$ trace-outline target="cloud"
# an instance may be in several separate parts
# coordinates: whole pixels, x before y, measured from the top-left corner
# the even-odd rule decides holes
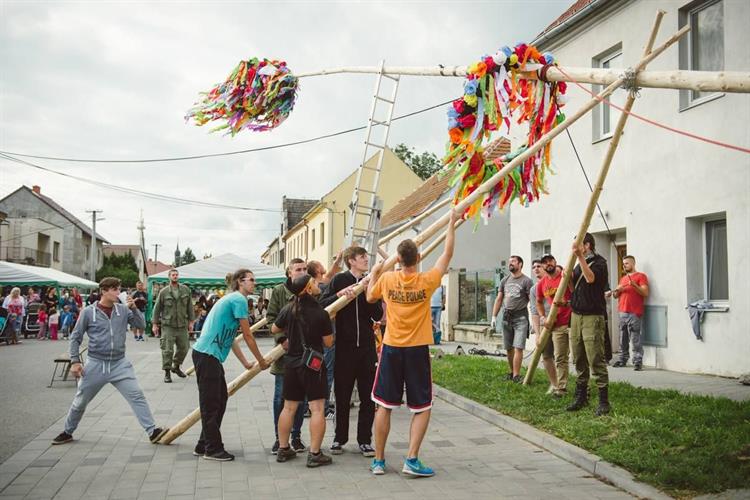
[[[531,39],[566,8],[571,0],[551,0],[530,2],[100,2],[3,2],[0,29],[0,150],[80,158],[158,158],[237,150],[290,142],[365,124],[371,106],[373,75],[340,75],[302,80],[299,101],[288,121],[271,133],[222,136],[184,122],[184,114],[203,90],[224,79],[240,59],[256,56],[285,59],[295,72],[349,65],[376,65],[382,58],[392,65],[463,65],[503,45]],[[363,131],[315,143],[245,155],[180,162],[136,164],[86,164],[31,160],[43,166],[108,183],[197,200],[279,210],[282,196],[319,198],[359,165],[362,154]],[[39,184],[47,194],[85,221],[87,207],[105,210],[98,228],[112,243],[135,243],[141,208],[145,218],[147,244],[160,243],[169,256],[179,239],[181,249],[189,245],[197,255],[233,251],[260,256],[279,225],[279,213],[213,209],[168,203],[111,191],[0,159],[0,197],[23,185]],[[437,110],[394,123],[389,141],[441,154],[446,140],[444,110]],[[395,114],[414,111],[457,96],[462,89],[458,79],[403,77]]]

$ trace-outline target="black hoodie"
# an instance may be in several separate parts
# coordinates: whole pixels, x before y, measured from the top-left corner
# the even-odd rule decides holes
[[[336,340],[337,351],[341,349],[361,348],[375,351],[375,345],[372,325],[374,321],[380,320],[382,316],[382,309],[380,301],[371,304],[366,301],[366,293],[362,292],[356,299],[351,302],[336,314],[335,322]],[[326,307],[337,300],[337,293],[342,290],[361,281],[353,276],[348,270],[335,275],[320,299],[321,306]]]

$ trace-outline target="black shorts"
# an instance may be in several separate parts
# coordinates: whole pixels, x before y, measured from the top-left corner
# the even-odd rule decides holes
[[[326,369],[324,365],[320,371],[316,372],[304,366],[294,367],[286,365],[285,369],[283,385],[283,396],[284,400],[295,401],[300,402],[306,400],[313,401],[321,399],[326,399],[328,394],[327,385]]]
[[[404,347],[395,347],[383,344],[381,352],[371,398],[377,404],[389,409],[401,407],[405,385],[406,388],[407,405],[412,412],[420,412],[431,409],[433,397],[432,393],[431,364],[428,346]]]

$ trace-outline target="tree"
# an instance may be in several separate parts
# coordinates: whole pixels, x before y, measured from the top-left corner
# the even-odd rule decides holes
[[[203,260],[211,259],[212,257],[212,253],[206,253],[205,255],[204,253]]]
[[[413,149],[408,147],[404,144],[400,143],[395,148],[394,152],[398,158],[402,160],[409,168],[423,180],[428,179],[442,168],[442,164],[439,158],[433,153],[427,151],[417,154]]]
[[[197,259],[194,254],[191,248],[187,247],[183,253],[181,259],[181,265],[184,265],[193,263],[197,261]]]
[[[134,287],[139,278],[138,268],[135,259],[129,251],[126,255],[116,255],[104,256],[103,261],[103,266],[96,273],[96,280],[99,281],[105,277],[115,277],[120,279],[123,287]]]

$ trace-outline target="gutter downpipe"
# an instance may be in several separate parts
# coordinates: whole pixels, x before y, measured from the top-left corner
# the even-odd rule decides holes
[[[548,32],[537,38],[532,41],[532,45],[539,47],[556,36],[561,32],[567,29],[571,25],[608,2],[610,0],[595,0],[577,12],[557,26]]]

